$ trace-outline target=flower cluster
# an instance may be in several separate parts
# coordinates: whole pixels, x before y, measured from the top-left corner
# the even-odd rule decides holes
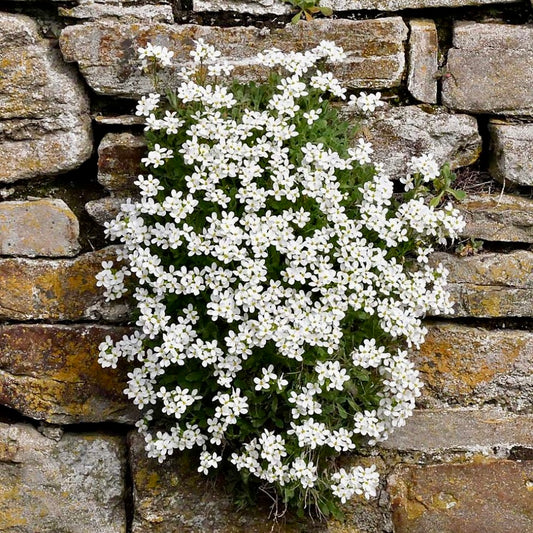
[[[441,208],[429,205],[427,187],[421,189],[406,177],[404,194],[395,193],[393,182],[378,163],[372,165],[372,146],[362,138],[351,144],[345,127],[326,97],[346,99],[346,91],[330,72],[319,71],[316,64],[341,60],[345,52],[328,41],[305,53],[265,51],[256,60],[273,70],[267,85],[220,82],[232,69],[212,46],[200,40],[191,54],[192,66],[182,70],[183,81],[165,106],[159,93],[140,99],[136,114],[145,117],[149,152],[142,162],[148,172],[137,179],[141,200],[126,202],[117,218],[106,226],[107,236],[124,244],[117,255],[121,268],[105,262],[98,279],[110,301],[131,292],[137,304],[136,332],[115,343],[108,339],[100,346],[100,363],[114,368],[121,357],[134,364],[125,394],[145,413],[137,428],[145,437],[148,455],[162,461],[176,450],[200,448],[199,471],[206,473],[226,462],[278,491],[286,501],[319,503],[330,495],[344,502],[356,494],[375,496],[379,477],[373,468],[335,469],[332,456],[383,440],[411,415],[422,384],[404,347],[419,347],[427,333],[421,321],[425,314],[451,313],[444,269],[427,265],[432,243],[455,237],[463,222],[451,204]],[[410,170],[426,185],[439,175],[434,161],[428,156],[411,161]],[[366,114],[381,105],[380,94],[360,94],[347,102]],[[164,66],[173,54],[150,47],[141,51],[141,58],[154,57]]]

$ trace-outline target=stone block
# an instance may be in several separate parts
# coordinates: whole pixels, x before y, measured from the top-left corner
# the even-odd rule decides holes
[[[0,183],[10,183],[18,180],[62,173],[76,168],[92,154],[92,140],[88,98],[75,70],[64,63],[58,50],[48,41],[40,37],[37,25],[30,17],[0,12],[0,25],[2,32],[0,39],[0,62],[2,73],[0,80]]]
[[[442,98],[445,105],[453,109],[472,113],[495,114],[513,116],[533,116],[533,26],[492,23],[457,22],[454,29],[453,46],[448,53],[446,74],[443,79]]]
[[[123,320],[128,317],[128,306],[124,301],[106,303],[100,288],[96,286],[95,276],[101,269],[102,261],[115,260],[115,250],[111,247],[103,250],[87,253],[73,259],[50,259],[0,258],[0,319],[21,321],[30,320],[69,321],[102,319],[112,321]]]
[[[441,108],[423,108],[416,106],[392,107],[388,106],[378,110],[369,118],[363,122],[360,134],[356,134],[354,141],[362,136],[374,146],[373,161],[383,163],[384,167],[391,177],[399,177],[407,173],[407,163],[411,157],[429,153],[433,154],[440,166],[449,161],[453,169],[468,165],[476,161],[481,151],[481,140],[475,118],[460,114],[454,115],[447,113]],[[346,109],[341,113],[350,120],[359,120],[354,112]]]
[[[298,519],[287,512],[277,524],[270,519],[272,501],[258,495],[256,508],[238,510],[233,502],[222,475],[215,481],[197,472],[195,465],[197,459],[188,452],[177,453],[162,464],[146,457],[143,438],[133,432],[128,439],[133,486],[134,510],[132,533],[167,533],[171,531],[193,533],[215,532],[220,533],[270,533],[274,531],[281,533],[344,533],[349,532],[374,533],[383,529],[383,517],[377,501],[368,502],[355,497],[342,508],[347,520],[343,523],[332,519],[326,522]],[[385,464],[378,458],[350,458],[351,464],[360,464],[366,467],[375,464],[380,475],[385,472]]]
[[[58,441],[45,437],[29,424],[0,424],[0,527],[4,532],[30,533],[87,532],[110,533],[126,533],[126,516],[123,498],[125,491],[125,453],[122,438],[93,433],[87,434],[64,433]]]
[[[194,12],[213,12],[230,11],[240,13],[246,13],[256,15],[287,15],[296,11],[287,3],[285,3],[280,0],[225,0],[221,1],[217,0],[193,0],[192,7]]]
[[[533,200],[528,198],[505,194],[484,194],[480,195],[468,195],[465,201],[456,206],[466,221],[466,226],[461,236],[496,242],[510,242],[533,243]]]
[[[409,91],[413,97],[422,102],[433,104],[437,103],[438,50],[438,37],[435,23],[431,20],[416,19],[409,22],[410,30],[408,58],[408,75],[407,82]]]
[[[90,201],[85,204],[85,209],[87,212],[95,222],[102,226],[116,217],[120,211],[122,203],[126,201],[126,197],[106,197],[99,199]]]
[[[135,19],[144,21],[149,20],[169,23],[174,22],[172,7],[168,1],[160,0],[152,2],[144,0],[77,0],[76,4],[72,7],[59,7],[58,10],[60,16],[78,19],[95,19],[107,17],[115,17],[124,20]]]
[[[417,409],[407,421],[405,426],[396,429],[387,440],[379,445],[382,449],[404,452],[420,452],[429,456],[437,456],[458,452],[473,454],[493,455],[496,451],[500,454],[508,454],[514,447],[533,447],[533,415],[516,415],[499,408],[477,409],[453,408],[455,409]]]
[[[366,10],[389,11],[398,11],[406,9],[419,9],[441,7],[452,7],[475,6],[506,3],[516,3],[518,0],[321,0],[320,5],[332,8],[334,12]],[[200,12],[209,12],[230,11],[260,15],[280,15],[297,12],[281,0],[226,0],[222,2],[215,0],[193,0],[193,11]]]
[[[138,418],[139,411],[123,394],[127,381],[125,364],[119,369],[101,368],[98,362],[98,346],[108,335],[117,340],[127,333],[128,329],[93,325],[16,324],[0,326],[0,404],[17,410],[25,416],[55,424],[114,422],[130,423]]]
[[[173,66],[162,74],[163,85],[177,86],[179,82],[179,70],[190,63],[189,53],[194,45],[193,39],[203,38],[218,48],[235,67],[232,75],[240,80],[260,79],[265,77],[267,70],[253,58],[258,52],[275,47],[285,51],[305,50],[317,45],[324,39],[333,40],[347,51],[348,58],[341,63],[332,66],[332,70],[346,86],[354,88],[388,88],[400,85],[405,66],[404,43],[407,38],[407,28],[400,16],[380,19],[354,21],[321,19],[275,29],[248,27],[212,27],[193,25],[166,25],[154,23],[123,23],[111,20],[101,20],[67,27],[61,32],[60,45],[65,61],[78,63],[80,70],[90,87],[100,94],[136,98],[153,90],[152,82],[140,72],[137,57],[137,48],[151,42],[169,47],[175,53]]]
[[[491,144],[489,167],[490,175],[505,185],[533,186],[533,123],[525,124],[512,124],[494,120],[489,123],[489,129]],[[533,31],[530,36],[533,40]]]
[[[133,484],[134,510],[132,533],[165,533],[169,531],[185,531],[193,533],[200,533],[206,531],[216,531],[220,533],[243,533],[252,531],[256,533],[270,533],[272,525],[268,519],[268,513],[257,509],[250,513],[239,513],[232,503],[230,494],[224,491],[224,482],[212,485],[203,474],[198,473],[194,467],[195,458],[186,453],[177,453],[162,464],[146,457],[143,439],[136,433],[132,433],[129,438],[130,460]],[[288,533],[295,533],[301,529],[296,524],[281,530]]]
[[[112,192],[132,192],[136,191],[136,187],[133,183],[141,172],[140,161],[146,154],[146,143],[142,136],[136,135],[129,133],[108,133],[102,140],[98,148],[98,181],[108,190]]]
[[[488,460],[467,464],[447,464],[424,466],[398,466],[389,479],[389,490],[392,504],[394,529],[395,533],[526,533],[533,530],[533,461]]]
[[[32,201],[8,201],[0,203],[0,254],[34,257],[39,256],[57,257],[62,256],[74,256],[79,250],[79,226],[77,218],[64,201],[56,199],[44,199]]]
[[[518,0],[321,0],[320,5],[330,7],[335,11],[369,10],[386,11],[397,11],[407,9],[420,9],[440,7],[448,8],[470,6],[479,6],[499,3],[516,3]]]
[[[141,116],[131,115],[122,115],[108,114],[104,115],[100,114],[97,114],[92,117],[95,123],[99,125],[106,126],[120,126],[127,127],[144,125],[145,117]]]
[[[429,331],[425,342],[418,351],[412,352],[412,358],[424,384],[421,402],[428,406],[496,404],[513,410],[533,412],[533,375],[531,371],[533,364],[533,332],[510,329],[487,329],[465,326],[453,323],[428,324]]]
[[[432,262],[443,264],[449,271],[448,288],[454,303],[455,316],[464,317],[533,317],[533,252],[526,250],[518,250],[507,254],[495,253],[482,253],[467,257],[459,257],[451,254],[437,253],[433,255]]]

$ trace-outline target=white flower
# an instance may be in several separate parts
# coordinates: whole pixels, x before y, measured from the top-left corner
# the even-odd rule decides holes
[[[322,109],[318,108],[320,109],[313,109],[308,112],[304,112],[303,115],[309,125],[312,125],[319,117],[322,111]]]
[[[379,92],[367,94],[362,91],[358,97],[351,95],[347,105],[351,106],[355,106],[357,107],[366,114],[374,112],[376,108],[384,105],[383,101],[381,101],[381,93]]]
[[[182,68],[171,110],[157,92],[141,98],[135,113],[144,118],[150,148],[141,162],[151,171],[135,180],[139,196],[124,202],[116,219],[105,224],[105,236],[118,241],[117,261],[104,261],[95,281],[109,301],[132,293],[137,331],[115,342],[109,335],[100,345],[98,360],[103,367],[116,368],[123,357],[132,367],[124,393],[145,414],[137,426],[145,439],[148,456],[162,462],[176,450],[199,448],[199,472],[206,474],[222,462],[222,455],[237,469],[279,489],[288,484],[319,491],[327,484],[343,503],[356,495],[374,497],[379,479],[374,467],[332,471],[326,455],[354,450],[361,438],[371,446],[385,439],[411,415],[423,383],[403,347],[420,346],[427,332],[422,322],[424,315],[454,312],[446,288],[447,270],[429,265],[432,244],[458,235],[464,223],[454,205],[430,206],[430,193],[418,187],[440,175],[438,165],[429,154],[409,161],[404,197],[378,161],[372,166],[373,146],[362,137],[348,150],[309,135],[336,126],[325,122],[333,116],[322,97],[345,98],[345,90],[332,73],[315,69],[318,62],[345,60],[344,51],[328,40],[309,51],[284,53],[274,49],[258,55],[256,61],[281,73],[257,107],[239,98],[246,88],[231,89],[225,79],[233,69],[212,45],[198,38],[188,66]],[[143,67],[165,66],[173,55],[165,47],[149,45],[139,51]],[[379,94],[362,93],[348,102],[366,114],[383,105]],[[155,413],[162,413],[170,427],[156,429]],[[261,89],[248,96],[261,97]]]
[[[173,150],[165,147],[161,147],[159,144],[155,144],[154,149],[149,152],[147,157],[140,160],[146,166],[152,166],[156,168],[163,165],[166,159],[169,159],[173,157]]]
[[[148,43],[145,49],[142,47],[138,48],[138,56],[141,61],[141,68],[146,68],[149,64],[149,59],[154,59],[159,65],[163,67],[171,65],[171,60],[174,55],[174,52],[163,46],[156,45],[152,45],[152,43]]]
[[[158,93],[151,93],[147,96],[142,96],[137,105],[135,114],[138,116],[144,116],[148,117],[157,107],[161,97]]]

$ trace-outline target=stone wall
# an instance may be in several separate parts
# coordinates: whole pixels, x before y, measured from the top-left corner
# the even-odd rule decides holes
[[[185,0],[181,1],[119,0],[3,0],[0,12],[0,532],[26,533],[284,532],[419,533],[525,533],[533,531],[533,199],[533,8],[529,0],[323,0],[334,9],[334,17],[290,26],[291,6],[276,0]],[[121,394],[127,369],[101,370],[96,361],[97,346],[107,335],[121,336],[127,326],[128,308],[125,303],[105,304],[93,277],[112,252],[103,239],[102,227],[130,192],[144,146],[133,99],[150,89],[135,65],[135,49],[150,40],[170,47],[184,64],[193,39],[202,36],[236,61],[238,77],[261,76],[261,68],[249,61],[255,51],[270,46],[288,48],[310,46],[324,38],[336,40],[348,53],[348,60],[337,68],[337,74],[349,88],[382,90],[389,104],[364,129],[391,172],[402,172],[409,157],[430,150],[441,163],[450,162],[470,196],[460,207],[468,222],[459,253],[441,253],[437,256],[450,270],[456,315],[430,320],[428,341],[414,357],[426,384],[416,415],[378,450],[366,450],[353,461],[376,464],[384,481],[378,498],[373,502],[353,501],[346,505],[347,522],[301,523],[288,516],[272,530],[267,510],[235,511],[222,485],[206,484],[182,455],[161,466],[145,459],[141,442],[131,430],[137,414]]]

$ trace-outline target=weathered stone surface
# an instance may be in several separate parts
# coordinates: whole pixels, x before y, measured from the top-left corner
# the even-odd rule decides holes
[[[174,22],[172,8],[169,2],[161,1],[147,2],[143,0],[78,0],[74,7],[58,7],[59,15],[79,19],[96,19],[106,17],[116,17],[125,20],[133,19],[157,21],[158,22]]]
[[[131,192],[136,191],[136,187],[133,183],[137,178],[141,170],[140,165],[140,159],[146,155],[146,144],[142,136],[135,135],[128,133],[110,133],[105,135],[100,144],[98,150],[98,181],[111,192]]]
[[[500,122],[493,121],[488,125],[491,138],[491,145],[489,171],[494,178],[503,183],[524,186],[533,186],[533,124],[507,124]],[[530,36],[533,40],[533,30]]]
[[[435,24],[432,20],[427,20],[417,19],[409,22],[410,29],[408,63],[408,75],[407,82],[409,91],[413,97],[422,102],[433,104],[437,103],[438,48],[438,39],[437,30]]]
[[[95,434],[75,434],[64,433],[59,441],[49,439],[27,424],[17,424],[11,425],[0,423],[0,527],[4,532],[31,533],[86,532],[111,533],[126,533],[126,517],[123,499],[125,488],[125,454],[122,438]]]
[[[373,144],[375,161],[382,162],[392,176],[399,176],[406,172],[406,164],[412,156],[419,156],[425,153],[432,153],[441,165],[449,161],[452,168],[466,166],[476,161],[481,151],[482,140],[478,132],[476,119],[467,115],[449,114],[439,107],[410,106],[398,107],[386,106],[374,113],[372,117],[363,121],[362,134]],[[111,191],[123,194],[119,191],[134,191],[136,187],[132,184],[140,170],[138,161],[144,156],[145,146],[142,137],[127,133],[111,133],[103,138],[99,148],[99,182]],[[342,116],[347,119],[358,123],[362,120],[358,114],[346,105],[339,109]],[[128,124],[139,117],[124,116],[118,122],[114,121],[110,124]]]
[[[516,3],[517,0],[416,0],[321,0],[320,5],[325,6],[332,7],[334,11],[367,10],[396,11],[406,9],[419,9],[437,7],[455,7],[484,5],[498,3]]]
[[[216,0],[193,0],[193,11],[198,12],[210,12],[231,11],[241,13],[247,13],[257,15],[282,15],[292,13],[294,10],[290,5],[279,0],[224,0],[220,1]]]
[[[425,385],[422,391],[422,403],[429,406],[486,404],[491,403],[506,407],[513,410],[533,412],[533,332],[517,330],[490,330],[459,325],[452,323],[430,324],[426,341],[412,357]]]
[[[454,452],[465,452],[493,455],[496,449],[501,453],[508,453],[513,447],[533,447],[533,415],[515,415],[498,408],[480,410],[470,409],[417,409],[402,428],[397,428],[387,440],[379,445],[384,449],[405,452],[421,452],[431,455]]]
[[[314,46],[324,39],[335,40],[348,54],[347,60],[333,66],[332,70],[348,87],[373,88],[395,87],[400,84],[405,65],[404,42],[407,37],[407,28],[399,16],[384,19],[355,21],[345,20],[316,20],[275,29],[248,27],[210,27],[193,25],[129,24],[105,20],[66,27],[61,33],[60,46],[66,61],[76,61],[88,84],[99,94],[118,95],[128,97],[137,97],[152,90],[152,82],[139,71],[136,56],[138,47],[149,41],[166,46],[175,52],[174,65],[165,75],[165,82],[177,86],[179,70],[190,62],[189,52],[194,45],[193,39],[203,38],[221,51],[235,67],[233,74],[238,79],[257,79],[265,76],[266,70],[254,57],[256,53],[274,47],[284,50],[304,50]]]
[[[456,206],[461,212],[466,221],[466,226],[462,233],[462,236],[498,242],[516,242],[533,243],[533,200],[512,195],[488,194],[482,195],[468,195],[467,199]]]
[[[394,529],[395,533],[474,533],[481,532],[500,533],[526,533],[533,530],[533,497],[532,493],[533,461],[493,461],[488,460],[465,464],[445,464],[429,466],[398,466],[389,480],[389,489],[392,504]]]
[[[92,117],[95,122],[100,125],[109,126],[131,126],[144,125],[144,117],[140,116],[132,115],[105,115],[97,114]]]
[[[64,201],[55,199],[44,199],[33,201],[13,201],[0,203],[0,255],[37,256],[74,256],[79,250],[79,225],[77,219]]]
[[[136,420],[139,411],[123,394],[127,379],[125,366],[116,370],[101,368],[97,361],[99,344],[108,336],[119,340],[128,329],[91,325],[81,325],[19,324],[0,326],[0,404],[17,410],[25,416],[55,424],[107,422],[131,422]]]
[[[393,177],[400,177],[406,173],[407,163],[411,157],[429,153],[433,154],[440,165],[449,162],[453,168],[465,166],[474,162],[481,152],[481,140],[475,119],[467,115],[454,115],[446,113],[440,108],[431,108],[427,110],[416,106],[394,107],[387,106],[375,112],[371,118],[365,120],[361,135],[365,136],[374,146],[373,160],[382,163],[389,174]],[[344,116],[354,119],[353,112],[343,111]]]
[[[440,253],[434,254],[432,261],[440,262],[450,271],[448,288],[454,302],[455,316],[488,317],[533,317],[533,252],[525,250],[519,250],[508,254],[483,253],[468,257],[458,257],[450,254]]]
[[[0,318],[11,320],[93,320],[97,319],[112,320],[122,320],[127,317],[129,307],[123,302],[105,303],[101,289],[96,286],[95,276],[101,269],[101,262],[115,259],[112,247],[84,254],[74,259],[60,259],[54,260],[15,258],[0,259]]]
[[[133,533],[165,533],[169,531],[183,531],[198,533],[205,531],[217,531],[221,533],[233,533],[249,531],[261,533],[270,531],[271,526],[264,513],[261,517],[256,510],[248,516],[237,513],[231,502],[229,494],[207,482],[205,477],[194,469],[194,458],[182,452],[169,459],[162,465],[146,457],[143,439],[137,434],[131,434],[129,438],[130,450],[130,460],[133,484],[134,506]]]
[[[103,226],[107,222],[113,220],[118,214],[120,212],[121,204],[125,202],[127,198],[121,197],[107,197],[91,201],[85,204],[85,209],[94,221]]]
[[[418,9],[436,7],[456,7],[516,2],[518,0],[321,0],[320,5],[332,8],[334,12],[360,10],[397,11],[407,9]],[[290,8],[280,0],[226,0],[222,2],[214,0],[193,0],[193,10],[199,12],[235,11],[241,13],[247,13],[261,15],[274,14],[279,15],[291,12]]]
[[[28,16],[0,13],[0,25],[2,32],[0,39],[0,63],[2,70],[0,81],[0,183],[44,175],[53,175],[76,168],[92,154],[92,144],[88,98],[74,69],[64,63],[58,50],[49,42],[40,37],[36,23]]]
[[[533,116],[533,26],[467,22],[459,22],[455,24],[453,47],[448,51],[447,73],[443,78],[443,103],[453,109],[475,113],[487,113],[518,116]]]
[[[331,519],[326,523],[298,520],[287,513],[276,526],[269,518],[271,501],[259,502],[257,508],[241,511],[234,506],[223,478],[214,483],[196,471],[195,463],[197,459],[187,453],[178,453],[161,464],[146,457],[143,440],[136,432],[129,435],[131,472],[133,484],[134,512],[132,533],[166,533],[170,532],[197,533],[213,532],[222,533],[269,533],[273,531],[280,533],[344,533],[348,532],[374,533],[383,529],[383,517],[376,501],[368,502],[355,498],[343,507],[346,518],[344,524]],[[351,463],[366,466],[375,464],[379,473],[383,474],[386,465],[378,458],[359,458]]]

